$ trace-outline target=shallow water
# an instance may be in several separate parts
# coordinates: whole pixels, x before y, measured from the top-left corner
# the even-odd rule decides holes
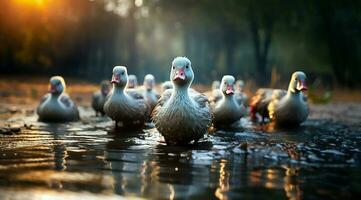
[[[88,199],[144,198],[159,199],[238,199],[242,198],[253,199],[336,199],[356,197],[360,194],[361,182],[361,125],[353,123],[348,124],[324,119],[311,119],[295,130],[272,130],[268,127],[254,126],[246,119],[242,119],[243,129],[235,131],[218,131],[205,137],[200,144],[186,147],[171,147],[164,144],[162,138],[156,130],[150,127],[141,131],[113,131],[113,123],[106,118],[94,118],[90,109],[83,108],[81,112],[83,116],[81,122],[62,124],[48,124],[36,122],[36,116],[26,112],[12,115],[10,119],[2,119],[0,123],[15,126],[22,126],[21,132],[13,135],[0,135],[0,199],[78,199],[82,197]]]

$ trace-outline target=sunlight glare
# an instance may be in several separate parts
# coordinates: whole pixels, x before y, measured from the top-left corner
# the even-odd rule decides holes
[[[47,0],[14,0],[15,2],[16,3],[20,5],[28,6],[43,7],[44,7]]]

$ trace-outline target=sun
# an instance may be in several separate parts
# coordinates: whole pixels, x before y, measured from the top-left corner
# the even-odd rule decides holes
[[[49,0],[14,0],[15,2],[16,3],[20,5],[28,6],[43,7],[44,7],[46,3]]]

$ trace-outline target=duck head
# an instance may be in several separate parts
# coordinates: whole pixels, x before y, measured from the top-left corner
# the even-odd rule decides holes
[[[112,84],[116,87],[124,88],[127,84],[128,83],[128,79],[127,68],[124,66],[115,66],[113,69],[113,73],[111,81]]]
[[[233,95],[234,93],[235,78],[233,76],[229,75],[224,75],[226,76],[223,76],[220,87],[221,92],[226,96]]]
[[[58,76],[55,76],[51,77],[51,78],[49,82],[49,93],[50,93],[54,95],[60,95],[64,92],[66,87],[65,82],[63,78],[64,77]]]
[[[243,90],[244,85],[244,81],[242,80],[237,80],[236,83],[236,87],[237,91],[242,92]]]
[[[100,84],[100,89],[103,96],[107,96],[109,94],[111,85],[110,84],[108,80],[103,80]]]
[[[173,60],[171,69],[170,78],[175,88],[176,87],[189,87],[193,81],[194,75],[191,65],[191,63],[189,59],[185,57],[178,57]]]
[[[127,87],[130,88],[135,88],[138,84],[137,77],[135,75],[131,74],[128,76],[129,81],[128,79],[128,83]]]
[[[212,90],[218,90],[220,87],[220,83],[217,79],[216,81],[213,81],[212,84]]]
[[[153,75],[151,74],[147,74],[144,78],[144,80],[143,84],[144,88],[148,91],[150,91],[154,88],[155,84],[155,79]]]
[[[172,83],[170,81],[167,81],[163,82],[161,86],[162,90],[162,92],[168,89],[172,89],[173,87]]]
[[[295,93],[299,92],[303,92],[307,91],[306,78],[307,78],[304,72],[298,71],[293,73],[290,82],[288,91]]]

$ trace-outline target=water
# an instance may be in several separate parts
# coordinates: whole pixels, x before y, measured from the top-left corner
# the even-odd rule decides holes
[[[0,135],[0,199],[77,199],[81,198],[92,199],[143,198],[158,199],[319,199],[342,199],[360,196],[361,180],[361,125],[356,123],[349,124],[322,119],[310,119],[298,129],[285,131],[281,130],[274,130],[270,127],[253,126],[248,120],[242,120],[245,129],[234,131],[218,131],[209,135],[198,144],[186,147],[171,147],[165,145],[159,133],[151,127],[141,131],[113,131],[113,123],[106,118],[94,118],[89,108],[82,108],[83,121],[65,124],[48,124],[36,122],[36,116],[28,112],[22,112],[12,115],[10,119],[1,118],[1,123],[13,126],[22,126],[20,133],[9,135]]]

